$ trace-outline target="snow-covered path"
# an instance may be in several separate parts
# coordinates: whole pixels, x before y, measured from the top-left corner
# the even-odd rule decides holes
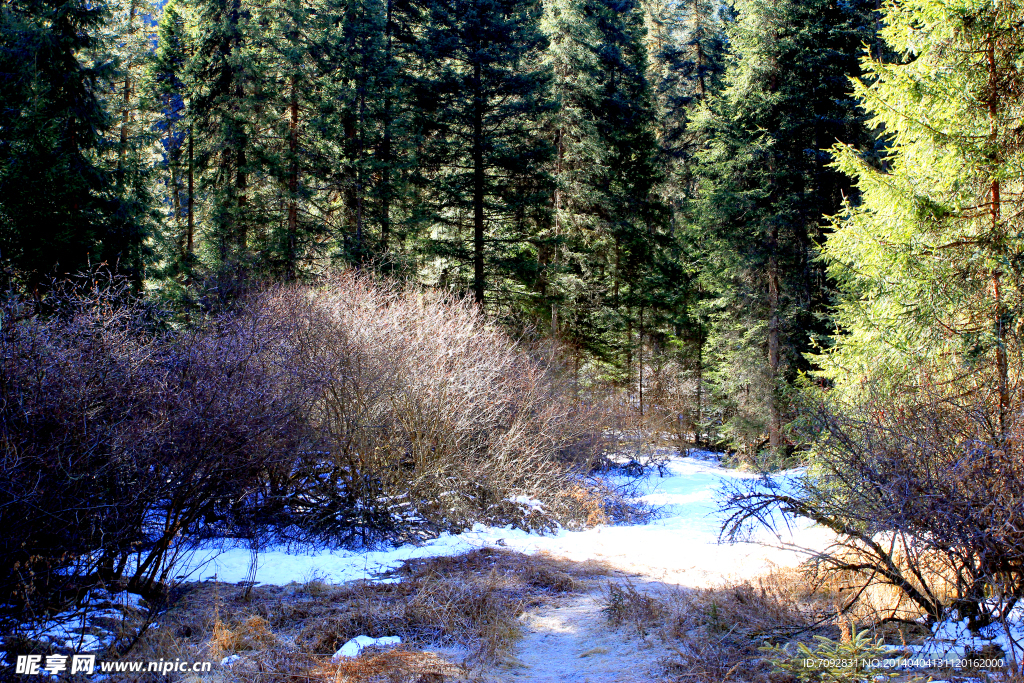
[[[527,613],[524,618],[524,636],[518,647],[515,659],[506,666],[504,672],[495,671],[495,678],[503,683],[646,683],[658,680],[658,658],[664,654],[658,643],[646,642],[634,637],[624,637],[620,631],[609,628],[601,607],[600,592],[592,591],[585,594],[569,596],[555,606]]]

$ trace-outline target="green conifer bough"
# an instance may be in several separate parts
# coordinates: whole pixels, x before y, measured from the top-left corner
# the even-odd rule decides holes
[[[827,1],[751,0],[737,3],[738,19],[729,32],[736,58],[727,73],[726,88],[696,117],[692,128],[709,143],[698,156],[697,179],[699,197],[694,208],[701,241],[702,277],[714,297],[709,354],[716,366],[715,383],[724,400],[727,435],[749,457],[764,442],[775,455],[785,446],[784,426],[793,416],[788,397],[800,372],[808,369],[804,354],[811,349],[813,335],[823,335],[832,288],[813,256],[827,233],[825,215],[835,213],[850,190],[849,180],[828,166],[827,148],[837,139],[867,148],[863,121],[850,95],[849,77],[859,73],[855,51],[870,36],[871,8],[864,2],[836,3]]]
[[[1001,430],[1020,371],[1022,180],[1024,176],[1024,156],[1021,151],[1024,42],[1021,32],[1024,10],[1014,2],[906,0],[885,4],[883,38],[902,59],[888,64],[867,56],[862,62],[868,77],[856,84],[856,96],[889,138],[889,151],[880,168],[868,163],[851,147],[835,146],[836,166],[856,178],[863,200],[840,215],[825,249],[830,275],[840,283],[842,294],[837,313],[841,334],[834,349],[821,358],[827,376],[846,400],[866,399],[868,390],[911,395],[907,388],[973,375],[977,384],[992,390]]]

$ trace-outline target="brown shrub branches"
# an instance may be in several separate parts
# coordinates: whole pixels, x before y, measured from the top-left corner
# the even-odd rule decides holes
[[[794,490],[784,491],[767,487],[733,491],[729,503],[732,513],[725,531],[734,535],[750,520],[773,525],[775,511],[810,519],[836,532],[837,543],[816,559],[826,568],[858,577],[861,587],[878,583],[896,587],[919,611],[936,621],[952,608],[975,628],[1003,619],[1024,592],[1024,425],[1018,405],[1006,430],[999,426],[997,398],[982,390],[943,386],[940,390],[919,387],[913,395],[876,400],[854,415],[821,409],[814,418],[821,437],[814,467]],[[891,618],[907,618],[914,611],[896,607]]]
[[[71,600],[96,583],[122,583],[146,592],[172,579],[176,559],[200,539],[214,535],[266,540],[271,537],[364,545],[466,528],[479,521],[538,529],[585,516],[593,505],[574,478],[589,469],[598,431],[589,412],[542,354],[529,354],[466,303],[425,297],[348,274],[311,286],[281,287],[250,296],[231,312],[177,328],[160,322],[120,284],[57,287],[42,302],[11,295],[0,301],[0,592],[0,602],[25,610],[41,599]]]

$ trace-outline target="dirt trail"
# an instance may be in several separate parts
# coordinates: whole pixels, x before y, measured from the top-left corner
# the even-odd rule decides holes
[[[531,609],[522,617],[524,636],[517,648],[515,658],[494,673],[495,680],[504,683],[649,683],[663,680],[657,660],[669,652],[655,638],[641,639],[626,628],[613,628],[601,610],[604,604],[603,593],[607,580],[601,584],[594,584],[587,593],[567,595],[554,602]]]

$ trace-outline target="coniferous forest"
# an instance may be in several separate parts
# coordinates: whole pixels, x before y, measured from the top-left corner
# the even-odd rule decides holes
[[[590,375],[639,395],[672,394],[692,436],[731,445],[750,459],[767,447],[777,454],[793,441],[783,434],[795,416],[792,392],[822,362],[808,357],[833,346],[842,278],[820,255],[835,216],[861,203],[859,186],[828,150],[839,142],[874,168],[883,168],[887,137],[870,123],[851,79],[875,80],[871,59],[894,65],[907,60],[880,38],[883,15],[873,4],[532,2],[436,3],[400,0],[333,4],[130,0],[122,4],[12,3],[4,9],[2,255],[8,281],[37,294],[43,283],[103,264],[130,280],[135,291],[189,316],[215,286],[224,297],[244,283],[306,281],[338,267],[366,269],[473,300],[496,319],[558,340]]]
[[[0,151],[1,421],[5,590],[26,606],[39,594],[72,590],[70,577],[120,577],[148,587],[167,579],[164,558],[180,534],[215,528],[241,536],[288,528],[303,537],[368,545],[521,514],[501,505],[520,490],[547,491],[565,520],[576,514],[565,493],[576,474],[600,468],[609,439],[658,439],[725,452],[736,466],[764,469],[811,463],[800,492],[734,491],[732,532],[778,505],[833,529],[864,556],[833,556],[834,567],[895,586],[934,621],[952,604],[981,626],[1005,617],[990,596],[1024,594],[1021,344],[1024,297],[1024,6],[988,0],[189,0],[6,0],[0,7]],[[943,560],[953,590],[933,592],[908,558],[923,547]],[[32,566],[52,579],[32,589],[16,569]],[[73,482],[72,490],[27,476],[40,469]],[[460,503],[444,510],[432,501],[450,485]],[[896,534],[903,551],[876,542],[881,532]]]

